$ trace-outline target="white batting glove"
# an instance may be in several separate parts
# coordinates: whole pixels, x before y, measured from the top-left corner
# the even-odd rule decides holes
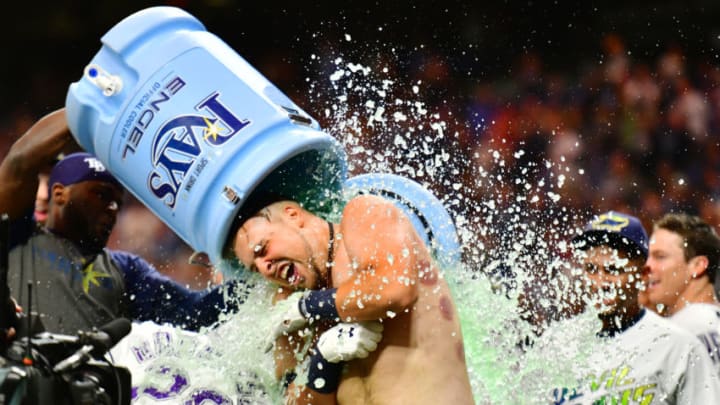
[[[264,352],[270,351],[273,347],[276,341],[280,336],[292,333],[305,327],[310,322],[301,312],[299,306],[299,302],[304,296],[303,292],[295,292],[288,297],[282,305],[288,305],[288,308],[274,328],[268,337]]]
[[[382,338],[383,324],[377,321],[365,321],[367,322],[339,323],[322,334],[318,340],[317,347],[321,354],[328,362],[335,363],[346,361],[358,358],[366,358],[369,354],[377,348],[377,344]]]

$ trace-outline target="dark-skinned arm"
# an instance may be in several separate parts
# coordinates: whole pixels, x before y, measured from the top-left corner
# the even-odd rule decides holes
[[[13,144],[4,160],[0,164],[0,213],[6,213],[11,220],[26,214],[33,206],[38,185],[38,174],[46,167],[52,164],[59,153],[80,150],[69,130],[67,125],[64,107],[46,115],[38,121],[29,129]]]

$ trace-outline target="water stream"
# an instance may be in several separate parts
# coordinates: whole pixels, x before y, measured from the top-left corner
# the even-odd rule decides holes
[[[559,329],[537,336],[553,318],[561,318],[560,314],[580,312],[585,300],[573,267],[567,242],[587,216],[574,210],[562,201],[565,182],[582,177],[582,172],[556,161],[528,157],[522,149],[510,153],[502,141],[481,138],[482,126],[459,125],[478,139],[476,149],[468,151],[451,113],[435,111],[423,102],[423,82],[404,83],[383,67],[375,69],[337,57],[311,55],[311,67],[328,73],[324,80],[312,81],[304,104],[328,125],[325,129],[345,146],[350,173],[393,173],[411,178],[433,191],[453,213],[462,244],[463,263],[456,268],[444,269],[461,316],[467,363],[477,404],[529,404],[550,402],[553,387],[573,386],[576,368],[590,354],[599,320],[589,309]],[[246,275],[253,284],[244,306],[219,326],[193,335],[167,326],[135,325],[136,332],[114,351],[133,367],[134,403],[155,403],[173,399],[173,403],[282,403],[280,389],[274,378],[272,358],[261,349],[277,316],[283,312],[282,304],[271,307],[272,286]],[[226,268],[227,274],[243,274]]]

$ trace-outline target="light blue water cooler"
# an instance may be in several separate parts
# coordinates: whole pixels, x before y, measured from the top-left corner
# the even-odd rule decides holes
[[[163,6],[142,10],[124,19],[102,37],[102,47],[85,69],[82,78],[70,86],[66,101],[69,126],[80,145],[102,161],[121,183],[195,250],[207,252],[214,263],[219,262],[232,220],[252,192],[276,191],[302,201],[309,209],[317,211],[332,205],[350,193],[374,193],[390,198],[406,212],[442,263],[452,263],[458,261],[459,249],[455,228],[447,211],[431,193],[413,181],[390,174],[370,174],[347,180],[345,156],[335,139],[321,131],[317,122],[288,98],[218,37],[208,32],[198,20],[181,9]]]
[[[335,139],[320,130],[317,122],[288,98],[218,37],[208,32],[198,20],[184,11],[173,7],[152,7],[138,12],[124,19],[102,37],[102,47],[85,69],[83,77],[70,86],[66,101],[69,127],[81,146],[98,157],[121,182],[128,189],[194,249],[207,252],[215,263],[219,260],[232,219],[249,194],[258,187],[270,188],[301,200],[321,201],[338,194],[346,175],[344,156]]]

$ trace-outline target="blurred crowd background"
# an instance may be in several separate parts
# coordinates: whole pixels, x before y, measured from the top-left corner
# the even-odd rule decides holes
[[[343,55],[344,59],[389,71],[403,83],[423,82],[423,101],[451,124],[448,133],[457,133],[452,146],[453,159],[471,165],[490,165],[478,152],[492,147],[509,156],[522,149],[524,158],[506,160],[520,168],[523,161],[560,161],[568,173],[584,173],[564,187],[562,204],[574,210],[596,212],[614,209],[638,215],[649,229],[651,222],[670,210],[683,210],[700,215],[720,230],[720,27],[712,17],[720,14],[719,1],[620,2],[503,2],[468,4],[456,1],[376,2],[250,2],[238,0],[177,0],[161,2],[14,2],[14,12],[3,13],[0,94],[0,156],[4,156],[12,142],[42,115],[63,105],[68,84],[79,79],[85,65],[99,49],[101,35],[122,18],[142,8],[161,4],[180,6],[191,12],[308,112],[324,124],[317,92],[308,98],[308,84],[327,80],[327,71],[312,70],[311,55],[323,59]],[[196,289],[217,281],[205,268],[186,263],[192,251],[130,195],[109,246],[136,252],[165,272]],[[483,192],[473,187],[476,171],[466,170],[461,178],[468,196]],[[390,139],[369,139],[367,143],[379,148]],[[510,181],[501,192],[514,193]],[[435,192],[443,193],[443,185],[437,185]]]

